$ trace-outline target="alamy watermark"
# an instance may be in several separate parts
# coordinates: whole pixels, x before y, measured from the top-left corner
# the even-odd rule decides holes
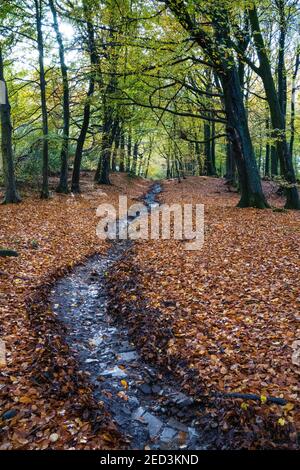
[[[166,204],[162,205],[154,204],[148,207],[142,203],[137,203],[128,207],[128,201],[127,196],[119,196],[119,203],[118,208],[111,204],[105,203],[100,205],[97,209],[97,216],[101,218],[97,226],[96,234],[100,239],[141,240],[165,240],[172,239],[186,241],[184,248],[187,250],[200,250],[204,243],[204,204],[174,204],[170,205]]]
[[[6,86],[4,81],[2,80],[0,80],[0,105],[6,104]]]

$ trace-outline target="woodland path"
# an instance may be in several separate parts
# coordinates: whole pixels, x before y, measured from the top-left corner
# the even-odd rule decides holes
[[[97,401],[104,402],[106,408],[111,414],[119,429],[128,442],[128,448],[139,449],[205,449],[209,446],[197,425],[197,416],[200,405],[181,391],[173,377],[158,370],[150,364],[145,363],[131,341],[126,327],[114,322],[110,316],[107,307],[108,302],[106,274],[121,257],[125,256],[132,242],[116,240],[112,242],[111,247],[105,256],[92,256],[84,264],[77,267],[67,276],[59,280],[52,291],[51,300],[54,310],[60,319],[67,327],[67,341],[78,360],[81,370],[87,372],[94,387],[94,395]],[[155,202],[155,196],[161,191],[160,184],[154,184],[143,199],[148,207]]]

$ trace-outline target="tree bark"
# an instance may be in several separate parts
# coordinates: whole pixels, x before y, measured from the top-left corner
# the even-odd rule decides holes
[[[48,183],[49,163],[49,144],[48,119],[46,97],[46,82],[45,78],[44,57],[44,47],[42,27],[42,4],[41,0],[34,0],[35,4],[37,38],[39,58],[39,74],[40,86],[41,102],[42,116],[43,138],[43,160],[42,179],[43,177],[42,185],[41,198],[45,199],[49,198],[49,187]]]
[[[68,183],[68,170],[69,148],[70,119],[70,98],[67,66],[65,60],[65,51],[62,36],[59,29],[57,11],[53,0],[49,0],[49,4],[53,19],[53,25],[59,49],[59,54],[61,74],[62,78],[63,90],[63,139],[61,151],[61,163],[60,180],[55,192],[67,194],[69,192]]]
[[[232,147],[233,157],[236,164],[239,177],[241,197],[237,207],[251,207],[264,208],[269,207],[263,193],[260,179],[251,141],[243,99],[237,69],[233,67],[225,73],[227,74],[221,74],[220,77],[224,94],[224,101],[228,125],[227,130]]]
[[[298,47],[296,55],[295,65],[293,73],[292,83],[291,104],[291,122],[290,126],[291,130],[290,141],[290,149],[291,159],[293,156],[294,145],[295,135],[295,121],[296,111],[295,113],[296,107],[296,89],[297,91],[296,82],[297,76],[300,64],[300,45],[298,45]]]
[[[82,157],[84,145],[89,125],[90,117],[90,107],[91,109],[90,99],[94,93],[95,83],[93,75],[90,78],[89,89],[87,94],[86,101],[84,108],[83,119],[81,128],[76,147],[72,177],[71,190],[74,193],[81,193],[80,186],[80,174]]]
[[[117,159],[119,151],[120,145],[120,134],[121,132],[119,124],[117,127],[115,136],[114,141],[114,149],[112,153],[112,157],[111,168],[114,173],[116,171],[117,163]]]
[[[21,201],[21,199],[18,193],[16,186],[13,157],[12,136],[11,109],[4,74],[4,65],[2,51],[0,47],[0,79],[3,83],[5,92],[3,97],[5,102],[0,103],[1,129],[1,150],[2,154],[4,175],[5,187],[5,193],[3,203],[17,203]]]

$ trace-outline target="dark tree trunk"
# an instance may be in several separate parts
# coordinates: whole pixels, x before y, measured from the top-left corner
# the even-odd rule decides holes
[[[295,121],[296,111],[295,113],[296,107],[296,92],[297,88],[296,83],[297,76],[300,64],[300,45],[298,45],[298,49],[296,55],[295,65],[293,73],[292,83],[291,104],[291,122],[290,126],[291,130],[290,141],[290,149],[291,159],[293,156],[293,152],[295,136]]]
[[[56,190],[59,193],[63,193],[67,194],[69,192],[68,185],[68,170],[69,148],[70,117],[70,98],[67,66],[65,62],[65,51],[62,36],[59,29],[57,12],[53,0],[49,0],[49,4],[53,18],[53,24],[59,49],[59,55],[63,89],[63,139],[61,151],[61,163],[60,180]]]
[[[127,146],[127,153],[126,168],[126,172],[129,173],[130,171],[131,162],[132,152],[132,132],[131,125],[129,128]]]
[[[232,147],[233,157],[237,167],[239,177],[241,196],[238,207],[249,207],[266,208],[268,205],[264,196],[251,141],[247,120],[238,74],[235,67],[234,67],[225,74],[220,75],[224,96],[224,101],[228,125],[228,133]]]
[[[3,163],[5,186],[5,193],[3,203],[16,203],[21,201],[16,186],[13,157],[12,138],[11,109],[7,89],[4,76],[4,66],[2,52],[0,47],[0,80],[2,81],[4,94],[3,99],[3,103],[0,102],[1,130],[1,148]]]
[[[273,144],[271,147],[271,176],[273,177],[278,175],[278,157],[276,148]]]
[[[300,203],[299,196],[296,184],[296,179],[291,156],[287,142],[285,128],[285,122],[284,115],[282,111],[279,99],[275,86],[269,61],[266,51],[264,41],[261,32],[256,8],[249,9],[249,15],[252,31],[257,52],[260,62],[259,72],[263,82],[266,95],[269,106],[272,125],[273,129],[273,133],[276,137],[276,147],[282,174],[286,181],[285,187],[286,197],[286,202],[285,207],[289,209],[300,209]]]
[[[228,140],[226,147],[226,169],[225,178],[230,185],[234,186],[236,183],[236,169],[234,160],[233,156],[232,145],[229,139]]]
[[[286,116],[287,94],[286,69],[285,66],[285,54],[286,32],[287,28],[285,14],[285,0],[278,0],[280,31],[279,39],[278,56],[277,76],[278,78],[278,98],[284,120],[284,124],[286,124]]]
[[[89,126],[91,109],[91,97],[93,96],[95,88],[95,68],[98,62],[95,43],[95,37],[94,28],[89,16],[89,12],[85,3],[83,3],[88,36],[88,47],[90,58],[91,72],[90,70],[89,87],[85,103],[84,108],[82,125],[78,139],[75,154],[71,190],[75,193],[80,193],[80,173],[83,150]]]
[[[125,135],[124,124],[123,122],[121,128],[120,147],[120,158],[119,171],[121,172],[125,172]]]
[[[112,153],[112,157],[111,168],[114,173],[116,171],[117,161],[118,154],[120,145],[120,134],[121,132],[120,127],[118,124],[116,131],[114,142],[114,149]]]
[[[49,136],[48,127],[48,119],[46,97],[46,85],[44,63],[44,47],[42,27],[42,4],[41,0],[34,0],[35,4],[36,22],[37,38],[39,57],[39,74],[40,84],[41,104],[42,114],[43,136],[43,167],[42,174],[43,178],[41,196],[42,199],[46,199],[49,198],[49,187],[48,183],[49,163],[49,144],[48,140]]]
[[[201,153],[200,143],[198,142],[196,142],[195,145],[195,151],[198,167],[198,174],[200,177],[203,173]],[[197,139],[197,134],[196,137],[195,135],[196,139]]]
[[[109,176],[110,172],[110,164],[112,141],[112,127],[113,125],[111,112],[110,107],[104,106],[103,130],[102,132],[101,155],[99,160],[98,167],[96,173],[96,183],[101,184],[109,185],[111,184]]]
[[[80,193],[80,174],[82,157],[84,145],[89,125],[90,117],[90,110],[91,106],[90,103],[90,99],[94,92],[95,82],[92,75],[90,79],[89,89],[87,95],[86,102],[84,108],[83,119],[81,128],[76,147],[72,177],[71,191],[74,193]]]
[[[135,142],[133,150],[133,160],[131,169],[131,173],[134,175],[136,175],[137,168],[138,150],[138,144],[139,143]]]
[[[266,146],[265,165],[265,175],[266,177],[270,176],[270,145],[269,140],[267,140]],[[270,139],[269,138],[269,126],[270,128],[269,118],[267,118],[266,121],[266,129],[267,139]]]
[[[225,108],[228,124],[228,134],[231,140],[234,158],[237,166],[239,176],[241,193],[240,207],[253,207],[264,208],[268,207],[262,189],[260,177],[258,171],[251,141],[239,78],[234,56],[230,53],[231,47],[231,42],[229,22],[227,11],[218,2],[218,8],[213,8],[209,1],[207,4],[214,32],[214,39],[203,29],[201,24],[198,25],[195,19],[190,16],[186,5],[183,0],[179,0],[175,2],[171,0],[165,0],[166,5],[171,9],[182,25],[193,37],[205,53],[212,63],[215,71],[221,81],[224,94],[224,100]],[[220,51],[219,46],[226,47],[226,58]]]

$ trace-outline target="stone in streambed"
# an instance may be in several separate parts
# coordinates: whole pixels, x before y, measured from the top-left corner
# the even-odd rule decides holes
[[[102,372],[100,375],[106,377],[112,377],[123,378],[127,376],[127,374],[122,369],[117,366],[112,369],[108,369]]]
[[[156,437],[161,429],[163,425],[163,422],[161,421],[155,416],[148,412],[146,412],[142,417],[143,421],[145,421],[148,425],[148,429],[150,438],[152,439]]]
[[[150,395],[152,393],[152,389],[151,389],[150,385],[149,385],[145,383],[143,383],[139,388],[141,392],[145,394],[146,395]]]
[[[161,442],[166,444],[173,440],[177,433],[177,430],[169,427],[166,427],[163,431],[160,437]]]
[[[135,361],[138,357],[136,352],[135,351],[131,351],[129,352],[125,352],[118,354],[119,361],[122,362],[130,362]]]

